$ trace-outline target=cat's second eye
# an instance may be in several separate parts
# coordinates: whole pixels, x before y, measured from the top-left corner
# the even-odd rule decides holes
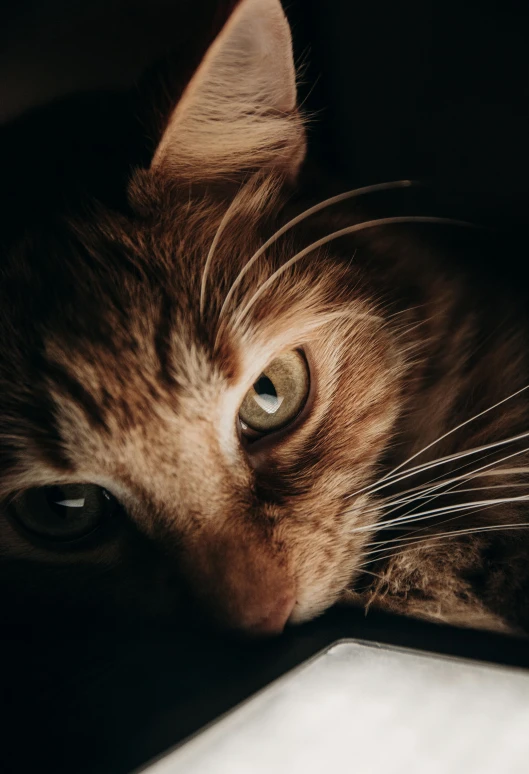
[[[304,355],[297,350],[285,353],[278,357],[264,370],[245,396],[239,412],[239,418],[243,434],[253,437],[271,433],[288,425],[296,419],[306,403],[310,387],[309,369]]]
[[[21,493],[14,501],[11,508],[13,517],[23,529],[42,539],[55,542],[77,540],[91,533],[108,517],[113,513],[117,506],[117,501],[105,490],[93,484],[71,484],[68,485],[34,488]]]

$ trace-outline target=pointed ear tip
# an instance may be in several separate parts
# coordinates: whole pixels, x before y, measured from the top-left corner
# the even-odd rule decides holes
[[[242,9],[250,11],[251,13],[255,13],[259,11],[263,11],[269,13],[272,11],[282,15],[285,20],[286,16],[281,0],[239,0],[234,5],[232,9],[232,15]]]
[[[240,0],[210,47],[170,118],[154,156],[151,168],[163,166],[173,174],[198,178],[201,173],[213,177],[255,165],[283,168],[295,177],[305,155],[305,140],[304,121],[297,107],[296,73],[293,58],[290,28],[280,0]]]

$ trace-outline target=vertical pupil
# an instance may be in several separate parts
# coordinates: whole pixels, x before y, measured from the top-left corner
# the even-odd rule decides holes
[[[282,401],[278,397],[277,392],[272,381],[267,376],[263,375],[254,383],[253,387],[255,392],[254,398],[261,409],[265,411],[268,414],[274,414],[280,406]]]
[[[277,393],[274,386],[272,381],[263,374],[257,381],[254,385],[254,388],[257,394],[261,396],[269,396],[277,399]]]
[[[62,520],[67,520],[73,514],[75,515],[80,514],[85,504],[86,498],[74,496],[60,487],[51,487],[47,493],[46,498],[49,508]]]
[[[53,487],[48,490],[46,498],[48,505],[55,514],[62,520],[66,520],[69,514],[69,509],[60,504],[65,498],[65,491],[60,487]]]

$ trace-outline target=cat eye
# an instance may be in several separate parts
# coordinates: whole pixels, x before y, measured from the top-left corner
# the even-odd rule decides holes
[[[13,502],[11,508],[14,519],[27,531],[41,538],[52,541],[71,541],[84,537],[95,530],[103,520],[109,517],[117,507],[117,501],[103,488],[90,484],[72,484],[30,489],[20,494]]]
[[[246,395],[239,411],[239,419],[243,434],[254,438],[256,434],[263,435],[281,429],[295,420],[306,403],[310,386],[309,369],[304,355],[298,351],[291,351],[276,358],[261,374]]]

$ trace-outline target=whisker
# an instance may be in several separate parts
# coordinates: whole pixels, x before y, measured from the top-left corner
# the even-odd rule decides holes
[[[392,485],[406,479],[412,475],[417,475],[444,464],[462,459],[480,452],[498,448],[505,445],[521,440],[529,436],[529,432],[508,438],[491,444],[460,452],[455,453],[417,467],[409,469],[405,475],[390,479],[386,479],[386,483],[371,491],[377,491],[388,485]],[[501,458],[504,460],[512,457],[529,450],[528,448],[512,454],[507,457]]]
[[[373,228],[408,223],[420,223],[463,226],[469,228],[478,228],[473,224],[466,221],[454,219],[423,216],[397,216],[367,221],[335,231],[316,241],[294,255],[278,268],[259,288],[252,296],[243,308],[237,315],[236,320],[237,325],[244,318],[259,299],[276,280],[293,265],[315,250],[330,242],[339,238]]]
[[[509,438],[468,450],[464,450],[409,469],[400,475],[391,475],[387,474],[371,484],[347,496],[349,498],[355,497],[359,494],[368,491],[372,493],[376,492],[400,482],[410,477],[426,471],[445,463],[455,461],[490,449],[494,449],[523,439],[529,436],[529,431]],[[522,450],[501,459],[503,461],[524,452]]]
[[[421,530],[415,530],[404,537],[396,538],[385,541],[374,541],[371,545],[379,544],[385,546],[376,550],[368,551],[364,558],[366,559],[365,564],[359,566],[359,569],[370,564],[374,561],[381,561],[396,555],[404,549],[411,546],[428,541],[437,536],[447,537],[463,531],[454,530],[450,530],[443,533],[431,534],[423,538],[410,538],[409,535],[419,532],[423,532],[431,527],[423,527]],[[483,527],[477,526],[462,529],[472,532],[476,532],[486,528],[491,525],[486,525]],[[457,520],[466,514],[460,514],[457,516],[438,523],[445,524]],[[395,543],[394,549],[388,553],[384,554],[389,543]],[[500,530],[503,525],[496,525],[496,529]],[[492,505],[487,507],[489,508],[496,507]],[[519,526],[524,526],[521,521]]]
[[[396,500],[394,504],[391,500],[388,504],[394,506],[383,513],[383,518],[379,523],[388,523],[387,518],[390,514],[401,510],[403,506],[412,504],[417,501],[416,506],[405,512],[407,516],[416,513],[418,509],[427,505],[437,499],[443,496],[454,492],[459,485],[468,479],[465,475],[454,479],[455,482],[453,486],[448,486],[448,482],[444,482],[421,492],[414,497],[410,498],[405,498],[401,501]],[[363,513],[380,512],[380,508],[373,508],[371,511],[369,510]],[[447,485],[447,489],[438,490]],[[429,496],[432,492],[437,493]],[[457,489],[457,492],[464,491]],[[456,480],[460,478],[460,483]],[[482,488],[487,490],[487,487]]]
[[[425,485],[420,485],[407,491],[414,493],[414,497],[404,498],[401,504],[398,499],[402,493],[398,493],[393,497],[380,502],[372,508],[364,511],[365,514],[374,513],[378,513],[388,505],[392,506],[396,503],[395,507],[391,507],[389,511],[384,511],[384,519],[393,512],[400,510],[403,504],[409,503],[411,504],[416,498],[420,504],[405,513],[415,513],[417,509],[448,493],[453,492],[460,483],[464,483],[473,479],[483,475],[479,472],[487,466],[483,466],[480,468],[475,468],[461,475],[442,480],[442,476],[433,479]],[[475,461],[474,460],[464,465],[458,466],[454,469],[454,473],[473,465]],[[449,487],[431,497],[427,496],[443,487]],[[492,454],[486,454],[479,458],[478,462],[487,459]],[[491,464],[501,463],[504,459],[499,459]],[[424,503],[424,497],[429,497]],[[489,469],[487,475],[491,474]],[[454,483],[454,487],[449,485]],[[509,487],[509,484],[503,486]],[[438,484],[434,484],[437,480]],[[487,489],[490,487],[483,487]]]
[[[413,530],[404,537],[374,541],[367,544],[364,548],[371,548],[367,555],[368,557],[385,550],[388,543],[400,543],[399,549],[401,549],[407,545],[409,541],[409,536],[426,530],[430,528],[428,524],[427,526]],[[511,475],[520,472],[524,473],[529,472],[529,468],[522,467],[520,468],[507,468],[502,470],[488,471],[487,475],[506,473]],[[525,487],[527,484],[519,484],[515,485],[511,484],[507,484],[503,485],[493,485],[485,487],[477,487],[473,489],[480,490],[492,488],[501,488],[505,487],[510,488],[513,486]],[[455,516],[437,523],[437,526],[451,522],[466,516],[466,512],[463,510]],[[462,482],[471,478],[475,477],[476,471],[470,471],[470,473],[456,478],[463,480]],[[382,526],[384,527],[391,528],[394,523],[385,522]],[[375,546],[384,546],[384,548],[377,551],[372,551]],[[486,510],[487,508],[494,507],[494,505],[489,505],[487,506],[480,506],[481,510]],[[412,521],[419,520],[417,517],[421,514],[414,513],[415,518],[409,520]],[[440,512],[447,512],[447,508],[441,508]],[[373,525],[372,529],[381,529],[377,525]],[[435,497],[430,499],[426,502],[431,502]],[[359,570],[364,566],[360,565]],[[458,490],[458,492],[464,491],[466,490]],[[368,564],[373,560],[368,560]],[[475,509],[469,508],[470,511]]]
[[[427,483],[416,486],[398,493],[394,496],[387,499],[388,504],[392,504],[395,498],[403,498],[403,501],[407,499],[404,495],[413,494],[417,495],[423,493],[428,494],[431,489],[431,485],[435,483],[435,489],[439,486],[449,485],[457,481],[469,481],[476,477],[481,468],[477,468],[461,475],[441,480],[437,479],[432,479]],[[529,473],[529,468],[525,467],[515,467],[502,469],[488,470],[487,475],[500,475]],[[486,488],[516,486],[525,486],[525,484],[502,484],[498,485],[490,485]],[[454,472],[465,469],[475,461],[472,461],[454,469]],[[493,454],[487,454],[480,458],[480,460],[486,459]],[[501,462],[501,459],[496,462]]]
[[[400,180],[366,186],[351,190],[325,200],[309,208],[289,221],[272,235],[250,258],[234,280],[223,302],[218,319],[221,320],[228,306],[244,277],[265,251],[283,235],[298,224],[309,217],[326,208],[352,198],[376,192],[400,188],[405,188],[421,184],[411,180]]]
[[[385,546],[390,543],[406,542],[410,536],[431,529],[430,524],[413,530],[407,530],[405,536],[398,537],[373,541],[365,545],[364,548],[380,546]],[[435,523],[435,528],[436,528],[443,524],[446,524],[457,520],[466,514],[464,513],[457,513],[459,514]],[[467,491],[475,491],[473,490],[458,490],[458,492]],[[482,508],[485,510],[490,507],[494,507],[493,505]],[[484,488],[475,488],[479,490]],[[509,485],[502,485],[508,487]],[[518,485],[520,486],[526,486],[525,485]]]
[[[504,484],[502,485],[462,488],[457,485],[437,494],[434,496],[429,498],[424,502],[420,502],[417,506],[406,513],[407,517],[417,513],[417,509],[424,505],[426,505],[443,496],[451,494],[455,492],[458,494],[482,491],[488,491],[491,489],[512,489],[516,487],[527,489],[527,484]],[[401,508],[396,508],[389,511],[388,513],[390,513]],[[382,524],[385,522],[379,522]]]
[[[488,469],[486,476],[514,475],[529,474],[529,467],[521,467],[498,469]],[[478,472],[486,468],[482,467],[474,470],[462,475],[442,481],[436,486],[447,485],[456,481],[468,481],[482,476]],[[423,492],[427,495],[430,491],[438,487],[424,488],[424,484],[399,493],[394,497],[398,497],[409,492]],[[520,484],[511,483],[507,484],[491,485],[479,488],[484,489],[522,487],[528,486],[526,483]],[[472,463],[455,468],[454,472],[463,469]],[[387,503],[392,505],[395,498],[388,498]],[[374,511],[380,510],[380,504],[372,509]],[[484,455],[481,459],[486,459],[492,455]],[[439,479],[432,479],[431,484]],[[498,463],[502,462],[506,458],[502,458]],[[458,489],[458,491],[471,491]],[[425,487],[429,487],[428,483]]]
[[[443,491],[428,500],[427,502],[452,491],[461,483],[470,481],[474,478],[479,477],[479,472],[482,468],[476,468],[463,474],[446,479],[442,479],[442,474],[436,478],[431,479],[427,484],[422,484],[405,491],[396,493],[393,497],[386,498],[382,503],[384,509],[386,505],[393,506],[390,511],[386,511],[385,516],[394,511],[400,509],[400,506],[407,503],[411,503],[417,500],[421,501],[430,494],[444,487],[450,487]],[[476,462],[473,460],[463,465],[458,466],[454,468],[453,473],[467,468]],[[479,462],[492,456],[492,453],[479,457],[477,461]],[[373,511],[380,511],[380,503],[377,507],[373,507]],[[408,498],[402,495],[409,494]],[[502,486],[508,487],[510,485],[507,484]],[[449,486],[454,483],[456,486]]]
[[[363,570],[363,573],[374,577],[379,579],[383,580],[383,576],[380,575],[371,571],[365,570]]]
[[[397,508],[404,504],[413,502],[417,499],[427,496],[433,491],[456,482],[463,482],[469,480],[472,476],[472,472],[439,481],[439,479],[434,479],[426,485],[419,485],[399,493],[392,497],[387,498],[383,503],[380,503],[371,510],[379,510],[380,506],[384,507],[389,506],[396,506],[392,510]],[[470,463],[460,468],[467,467]],[[439,483],[433,484],[437,481]]]
[[[501,484],[478,487],[457,488],[457,493],[464,493],[494,489],[498,489],[527,488],[527,483],[519,484],[509,483],[507,484]],[[452,487],[438,494],[437,497],[440,497],[447,494],[453,493],[454,489]],[[464,476],[460,478],[464,480]]]
[[[519,467],[515,468],[508,468],[504,469],[490,470],[486,475],[496,475],[513,474],[511,475],[520,474],[525,474],[529,473],[529,467]]]
[[[520,529],[525,529],[529,528],[529,522],[521,522],[517,523],[510,523],[502,525],[489,525],[478,527],[474,527],[457,530],[452,530],[411,541],[407,544],[403,546],[399,546],[397,550],[382,556],[378,556],[373,560],[366,562],[366,566],[373,561],[383,561],[399,554],[405,548],[423,544],[440,539],[459,535],[472,534],[476,534],[484,532],[497,531],[510,531]],[[362,564],[355,569],[363,569]]]
[[[389,477],[394,475],[400,469],[419,456],[427,451],[435,445],[467,425],[512,399],[528,389],[529,385],[518,390],[486,409],[471,417],[445,433],[419,451],[415,453],[406,460],[398,465],[391,471],[379,480],[380,483]]]
[[[241,191],[238,191],[224,214],[216,231],[207,255],[201,278],[200,295],[199,307],[201,319],[203,317],[205,305],[205,297],[207,281],[210,269],[217,246],[220,239],[235,210],[240,198]]]
[[[504,498],[499,498],[449,505],[412,514],[411,516],[405,515],[386,522],[380,522],[376,525],[378,530],[382,530],[389,529],[398,524],[403,524],[431,519],[437,515],[457,511],[474,510],[494,505],[498,505],[529,501],[529,495],[521,495],[516,497]],[[364,526],[352,529],[353,533],[368,531],[374,529],[373,525]]]
[[[529,495],[522,495],[509,498],[497,498],[488,500],[476,501],[469,503],[462,503],[455,505],[448,505],[412,514],[409,518],[404,516],[394,520],[392,524],[386,523],[381,523],[380,529],[392,528],[395,524],[404,524],[427,520],[437,515],[447,513],[463,511],[467,510],[472,511],[498,505],[529,501]]]

